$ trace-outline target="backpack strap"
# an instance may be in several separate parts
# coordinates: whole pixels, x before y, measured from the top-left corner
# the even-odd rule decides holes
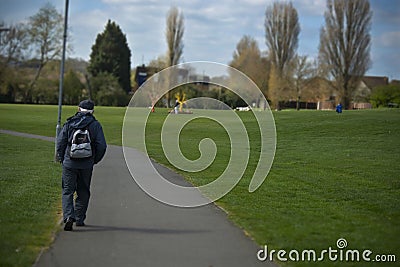
[[[90,124],[91,124],[95,121],[97,120],[95,118],[84,127],[77,128],[73,128],[73,130],[69,131],[68,130],[68,135],[72,135],[70,136],[68,136],[68,145],[72,146],[72,142],[74,134],[73,133],[77,130],[88,130]],[[92,143],[92,137],[90,132],[89,130],[89,135],[91,143]]]

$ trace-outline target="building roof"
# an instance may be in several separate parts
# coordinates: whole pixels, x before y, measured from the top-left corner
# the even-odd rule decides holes
[[[400,80],[391,80],[391,84],[396,85],[400,85]]]
[[[388,77],[384,76],[364,76],[362,79],[362,80],[367,87],[371,89],[372,89],[378,86],[388,85],[389,84],[389,80]]]

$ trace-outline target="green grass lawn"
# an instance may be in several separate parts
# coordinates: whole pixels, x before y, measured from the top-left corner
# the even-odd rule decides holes
[[[250,136],[252,154],[245,176],[234,190],[216,203],[228,212],[230,219],[243,228],[261,245],[267,245],[271,249],[297,250],[314,249],[318,252],[331,247],[336,249],[336,241],[340,238],[345,238],[348,243],[348,249],[369,249],[376,254],[380,253],[395,254],[400,257],[400,114],[400,110],[366,110],[364,111],[346,111],[341,115],[328,111],[285,111],[274,113],[277,130],[277,150],[272,170],[264,183],[256,192],[249,194],[247,189],[258,159],[259,135],[255,121],[251,113],[240,113]],[[199,156],[197,146],[202,138],[211,137],[216,141],[218,148],[218,157],[208,169],[200,173],[190,173],[180,172],[196,185],[205,184],[218,177],[229,159],[229,142],[224,130],[215,123],[200,118],[187,125],[181,133],[181,147],[183,154],[193,159]],[[161,150],[159,130],[165,115],[155,113],[150,116],[148,149],[151,156],[161,163],[169,165]],[[344,262],[325,262],[316,265],[324,266],[328,265],[345,266]],[[310,266],[310,262],[296,263],[290,262],[282,265],[297,266]]]
[[[58,116],[58,106],[52,105],[34,105],[0,104],[0,129],[12,130],[29,133],[47,136],[51,137],[56,135],[56,128]],[[125,108],[105,107],[96,107],[94,115],[103,124],[107,126],[103,128],[108,143],[110,144],[121,145],[121,138],[123,117],[125,113]],[[67,118],[74,115],[77,110],[77,106],[62,106],[62,114],[61,127]]]
[[[61,207],[61,180],[61,170],[58,164],[52,162],[54,154],[54,143],[0,134],[0,204],[0,266],[31,266],[37,257],[41,249],[49,245],[55,232],[58,228],[57,224]]]
[[[59,164],[53,162],[54,156],[54,143],[39,140],[23,138],[0,134],[0,252],[0,266],[31,266],[42,249],[49,246],[55,232],[59,230],[58,222],[61,216],[61,168]],[[57,120],[57,106],[13,105],[0,104],[0,129],[5,129],[47,136],[55,136]],[[96,117],[107,125],[104,130],[108,142],[114,144],[121,144],[121,127],[124,113],[124,109],[97,107],[96,112]],[[77,107],[63,107],[63,115],[62,122],[77,111]]]
[[[269,175],[261,187],[256,192],[249,194],[247,189],[258,159],[259,133],[254,117],[248,112],[239,113],[246,126],[251,141],[251,157],[244,177],[236,188],[216,203],[226,210],[232,221],[244,229],[259,245],[268,245],[269,249],[301,250],[310,249],[320,251],[329,247],[336,248],[336,239],[345,238],[348,243],[348,249],[371,250],[374,254],[396,254],[398,263],[400,255],[400,109],[378,109],[361,111],[346,111],[341,115],[328,111],[285,111],[274,113],[277,130],[277,150],[273,166]],[[181,132],[180,141],[183,154],[192,159],[199,157],[198,144],[201,139],[209,136],[217,143],[218,155],[211,167],[200,173],[187,173],[180,171],[188,180],[197,185],[207,183],[216,178],[223,170],[229,157],[230,151],[226,133],[219,125],[206,119],[197,119],[188,124]],[[0,105],[0,128],[45,135],[54,136],[57,117],[57,106]],[[96,117],[103,125],[108,143],[121,145],[121,127],[125,110],[121,108],[96,107]],[[156,113],[151,114],[148,126],[146,145],[151,157],[164,165],[169,166],[160,146],[160,134],[161,124],[166,116],[166,110],[158,109]],[[312,263],[312,266],[353,266],[355,263],[335,262]],[[63,107],[63,121],[75,112],[76,107]],[[296,266],[311,266],[310,262],[297,263],[289,262],[281,265]],[[396,266],[396,264],[368,263],[368,266]],[[14,158],[13,151],[9,150],[6,154],[9,158]],[[51,143],[49,157],[54,151]],[[361,262],[358,266],[365,266],[366,262]],[[45,163],[41,168],[49,168]]]

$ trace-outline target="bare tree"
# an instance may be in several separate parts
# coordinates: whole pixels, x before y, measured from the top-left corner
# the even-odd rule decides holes
[[[251,78],[257,85],[265,95],[267,90],[268,84],[268,80],[270,65],[268,60],[265,55],[263,55],[258,46],[257,41],[253,38],[245,34],[241,39],[237,45],[235,50],[233,54],[233,60],[228,64],[232,67],[241,71]]]
[[[13,25],[6,25],[1,22],[0,29],[0,94],[7,96],[7,101],[14,102],[19,90],[19,86],[25,78],[26,76],[19,72],[18,74],[18,64],[14,64],[23,60],[23,53],[27,46],[27,36],[24,24],[20,23]]]
[[[325,26],[321,29],[320,36],[319,59],[322,64],[326,64],[329,71],[335,81],[337,89],[345,108],[349,108],[355,86],[364,75],[370,65],[370,52],[371,38],[370,33],[372,13],[368,0],[327,0],[327,9],[325,13]]]
[[[315,70],[313,67],[312,63],[309,61],[307,56],[301,56],[297,55],[293,61],[293,66],[292,70],[293,74],[293,82],[295,86],[296,92],[296,100],[297,98],[296,109],[299,110],[300,108],[300,102],[301,98],[305,92],[303,91],[307,89],[307,85],[311,78],[316,75]]]
[[[166,39],[168,47],[168,65],[171,66],[178,64],[180,60],[183,53],[183,45],[184,23],[184,18],[183,14],[179,11],[177,7],[172,7],[167,14],[167,18],[166,23],[167,23],[166,30]]]
[[[156,68],[160,70],[166,68],[167,66],[167,62],[166,64],[167,58],[166,60],[166,55],[160,55],[156,58],[155,58],[148,63],[148,66],[151,67]]]
[[[272,78],[276,81],[269,84],[274,85],[274,87],[269,89],[271,92],[272,100],[279,110],[279,100],[281,100],[281,91],[283,91],[283,84],[288,67],[295,56],[298,45],[298,36],[300,32],[300,25],[298,19],[298,15],[296,10],[291,3],[274,2],[272,6],[267,7],[265,17],[266,45],[268,45],[270,58],[274,69],[271,73],[278,76]]]
[[[26,47],[27,42],[26,41],[26,34],[25,25],[18,23],[20,24],[11,25],[7,27],[1,26],[0,33],[0,51],[1,59],[2,63],[8,64],[12,61],[19,61],[22,57],[22,52]]]
[[[31,101],[31,97],[32,91],[37,81],[44,66],[50,61],[61,55],[63,35],[63,16],[57,11],[53,5],[48,3],[38,11],[39,12],[29,18],[28,32],[31,49],[33,50],[34,59],[37,60],[37,69],[35,74],[28,87],[24,97],[24,102]]]
[[[184,23],[184,18],[183,13],[179,11],[177,7],[171,7],[167,14],[166,23],[166,39],[168,48],[167,55],[167,66],[172,66],[178,64],[180,60],[183,53],[183,45]],[[166,96],[167,96],[167,108],[170,104],[171,94],[169,91]]]
[[[0,27],[0,86],[6,78],[5,73],[10,66],[9,66],[11,62],[16,62],[20,61],[23,57],[23,51],[26,47],[27,44],[26,39],[26,34],[25,25],[21,23],[13,25],[5,26],[5,24],[1,22]]]

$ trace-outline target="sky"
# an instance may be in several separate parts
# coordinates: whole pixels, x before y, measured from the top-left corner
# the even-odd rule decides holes
[[[104,31],[105,25],[109,19],[116,22],[127,37],[128,45],[132,53],[131,63],[133,67],[144,64],[166,53],[167,49],[165,38],[166,14],[172,6],[178,7],[183,13],[185,30],[183,40],[184,46],[182,62],[199,61],[209,61],[226,64],[232,60],[232,56],[238,42],[244,35],[248,35],[256,39],[261,50],[266,51],[264,22],[266,9],[275,0],[217,0],[213,1],[199,0],[69,0],[68,25],[70,32],[73,51],[66,56],[89,60],[91,49],[98,34]],[[400,0],[370,0],[371,7],[373,14],[371,32],[372,41],[371,50],[372,66],[365,75],[378,76],[387,76],[390,80],[395,79],[400,80]],[[316,58],[318,54],[319,36],[320,29],[324,24],[324,13],[326,9],[326,0],[294,0],[292,2],[298,13],[301,30],[299,37],[298,55],[306,55],[311,59]],[[65,11],[65,0],[0,0],[0,20],[8,24],[26,21],[48,2],[54,5],[62,15]]]

